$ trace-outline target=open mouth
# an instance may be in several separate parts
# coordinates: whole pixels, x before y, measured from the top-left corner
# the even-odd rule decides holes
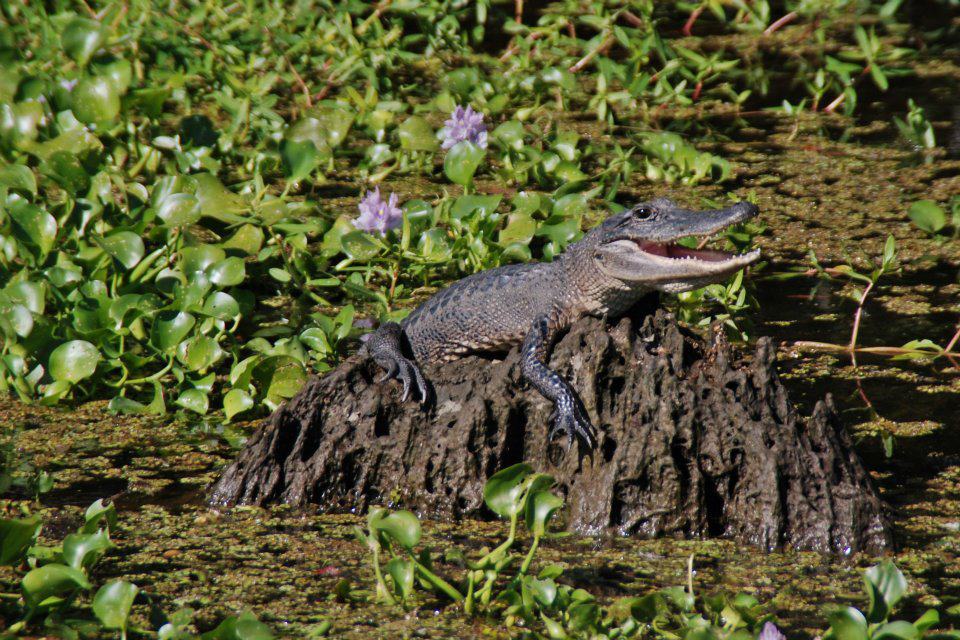
[[[648,254],[673,259],[693,259],[708,262],[723,262],[739,256],[740,254],[705,248],[690,248],[670,242],[666,243],[660,243],[649,241],[636,241],[635,243],[641,251]]]

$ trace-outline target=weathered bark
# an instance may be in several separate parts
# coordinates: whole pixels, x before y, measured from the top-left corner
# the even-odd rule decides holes
[[[211,490],[211,503],[315,503],[328,510],[363,509],[372,504],[399,504],[429,516],[445,517],[481,513],[483,483],[496,470],[524,460],[556,477],[568,503],[567,524],[576,531],[597,532],[607,529],[645,536],[726,537],[767,549],[786,547],[844,553],[856,551],[879,552],[893,545],[885,508],[837,416],[830,396],[817,404],[810,418],[798,417],[776,373],[775,349],[769,339],[760,340],[750,363],[735,362],[732,348],[719,335],[708,344],[679,328],[670,315],[662,310],[644,320],[623,318],[610,327],[598,319],[582,319],[556,344],[550,365],[574,384],[602,435],[595,455],[581,458],[574,447],[563,456],[546,439],[552,406],[522,381],[517,350],[500,360],[472,357],[423,369],[435,389],[435,401],[427,406],[399,402],[396,384],[375,385],[376,366],[353,357],[321,378],[313,379],[257,432]]]

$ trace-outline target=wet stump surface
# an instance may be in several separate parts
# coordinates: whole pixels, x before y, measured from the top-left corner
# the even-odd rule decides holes
[[[552,406],[523,381],[516,349],[500,361],[474,357],[423,368],[434,386],[435,398],[425,408],[411,401],[400,404],[397,383],[373,384],[380,372],[373,363],[351,358],[323,377],[312,379],[259,430],[211,489],[210,499],[214,504],[314,503],[327,510],[362,510],[373,504],[399,505],[435,517],[483,514],[482,488],[490,474],[523,460],[555,476],[567,500],[567,525],[575,531],[595,533],[608,529],[641,536],[726,537],[765,549],[790,548],[845,553],[856,551],[878,553],[893,546],[885,507],[839,419],[830,396],[817,403],[810,418],[799,417],[777,375],[774,345],[762,338],[747,363],[719,335],[706,342],[680,328],[669,313],[659,309],[654,315],[621,318],[611,325],[592,317],[579,321],[554,347],[550,365],[576,387],[601,434],[597,451],[585,457],[546,441]]]

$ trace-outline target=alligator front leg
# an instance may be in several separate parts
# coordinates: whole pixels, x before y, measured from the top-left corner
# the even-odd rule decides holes
[[[377,364],[385,370],[385,374],[377,381],[378,383],[395,378],[399,379],[403,384],[402,402],[408,398],[411,386],[415,382],[420,395],[420,402],[425,403],[428,397],[428,390],[426,381],[416,363],[403,355],[402,346],[404,335],[402,327],[394,322],[388,322],[380,326],[366,341],[364,348]]]
[[[553,425],[548,436],[551,440],[558,434],[566,434],[571,444],[575,435],[580,437],[592,450],[596,445],[596,431],[589,418],[581,400],[571,386],[555,372],[548,368],[546,362],[549,351],[557,332],[549,314],[545,314],[536,318],[524,341],[522,349],[522,373],[543,396],[555,402]]]

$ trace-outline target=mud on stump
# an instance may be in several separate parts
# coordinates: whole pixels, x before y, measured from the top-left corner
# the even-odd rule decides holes
[[[663,309],[645,317],[624,317],[610,325],[594,317],[581,320],[555,345],[549,365],[577,388],[601,436],[593,456],[579,457],[574,447],[562,457],[546,439],[552,406],[522,380],[517,349],[500,360],[472,357],[423,369],[434,386],[435,400],[424,408],[412,401],[400,404],[397,382],[376,385],[377,366],[354,357],[320,378],[314,378],[259,429],[209,492],[213,504],[315,503],[325,510],[359,510],[388,501],[433,517],[483,515],[482,485],[497,470],[522,461],[555,476],[567,501],[566,522],[573,531],[596,533],[608,529],[639,536],[726,537],[765,549],[790,548],[840,553],[879,553],[893,544],[884,505],[839,419],[830,396],[817,403],[810,418],[798,416],[776,372],[775,349],[769,339],[761,339],[747,364],[719,334],[707,342],[680,328]]]

